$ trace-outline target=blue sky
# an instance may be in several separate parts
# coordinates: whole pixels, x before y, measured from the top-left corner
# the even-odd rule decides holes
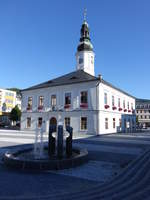
[[[75,70],[76,61],[75,55],[80,36],[80,30],[83,19],[83,11],[86,6],[87,9],[87,20],[89,24],[91,38],[96,56],[95,59],[95,69],[96,75],[102,74],[104,79],[137,97],[142,98],[150,98],[150,23],[150,0],[54,0],[0,0],[0,71],[1,75],[0,82],[0,87],[5,88],[12,87],[25,88],[64,74]]]

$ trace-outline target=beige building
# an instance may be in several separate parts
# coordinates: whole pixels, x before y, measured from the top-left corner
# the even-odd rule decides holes
[[[136,115],[138,119],[139,125],[143,127],[143,128],[150,127],[150,100],[144,99],[136,99]]]

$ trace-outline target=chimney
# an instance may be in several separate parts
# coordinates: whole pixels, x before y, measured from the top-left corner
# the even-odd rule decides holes
[[[100,74],[99,73],[98,77],[101,82],[102,80],[102,75]]]

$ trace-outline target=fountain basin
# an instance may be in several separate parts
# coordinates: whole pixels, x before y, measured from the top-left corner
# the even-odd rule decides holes
[[[10,168],[28,170],[59,170],[63,169],[72,168],[78,166],[87,162],[88,160],[88,151],[85,149],[74,148],[72,152],[72,156],[68,158],[69,157],[63,157],[62,159],[58,159],[57,156],[52,156],[50,159],[49,157],[37,158],[36,159],[31,157],[30,155],[33,150],[33,148],[26,148],[22,149],[20,146],[20,149],[15,150],[11,151],[13,152],[5,153],[3,159],[4,165]],[[44,151],[48,151],[48,147],[44,147]]]

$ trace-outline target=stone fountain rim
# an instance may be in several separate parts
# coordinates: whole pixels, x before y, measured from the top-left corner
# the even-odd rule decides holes
[[[25,159],[17,157],[18,155],[22,153],[31,151],[33,148],[30,147],[26,148],[21,148],[20,146],[20,149],[10,151],[5,153],[3,157],[3,161],[5,166],[10,167],[8,168],[27,170],[38,170],[42,171],[47,170],[60,170],[64,169],[73,168],[81,165],[87,162],[88,162],[88,151],[85,149],[77,148],[73,148],[73,151],[79,154],[74,157],[67,158],[61,159],[50,159],[52,160],[47,159],[43,160],[42,158],[41,160],[39,159],[33,160],[29,159]]]

